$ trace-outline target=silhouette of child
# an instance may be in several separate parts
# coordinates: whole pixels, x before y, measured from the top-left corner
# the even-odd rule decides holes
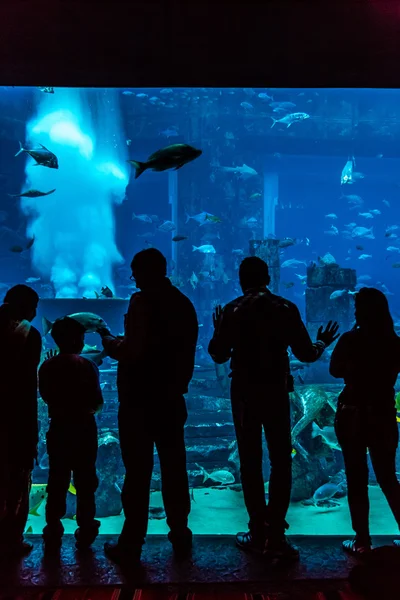
[[[95,414],[101,409],[103,402],[99,381],[99,372],[97,366],[90,360],[79,355],[83,348],[85,331],[81,324],[68,317],[55,321],[51,334],[60,351],[43,363],[39,371],[39,388],[41,396],[48,406],[50,425],[47,435],[47,450],[49,457],[49,476],[47,488],[48,496],[46,507],[46,525],[42,533],[47,547],[59,547],[64,530],[61,520],[66,512],[66,500],[72,473],[76,492],[77,508],[76,517],[78,528],[75,533],[76,546],[81,549],[90,546],[97,536],[100,524],[95,518],[95,494],[98,484],[96,472],[96,463],[98,444]]]

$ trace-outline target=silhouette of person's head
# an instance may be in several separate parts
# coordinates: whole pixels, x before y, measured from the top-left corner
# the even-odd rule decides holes
[[[388,302],[386,296],[379,290],[375,288],[361,288],[359,292],[355,295],[355,312],[356,326],[361,329],[379,334],[390,334],[394,332],[393,320],[391,316]]]
[[[158,250],[154,248],[149,248],[137,253],[132,260],[131,265],[132,275],[136,282],[137,287],[140,289],[155,287],[165,280],[167,272],[167,261],[163,254]]]
[[[249,289],[269,286],[270,281],[270,277],[267,263],[258,257],[246,257],[241,263],[239,270],[239,279],[241,287],[244,292]]]
[[[61,352],[71,354],[78,354],[82,351],[84,344],[85,328],[75,320],[69,317],[65,317],[59,319],[54,322],[51,332],[51,336]]]
[[[23,284],[18,284],[8,290],[4,298],[4,306],[6,306],[8,314],[13,318],[17,320],[27,320],[31,322],[35,317],[38,303],[39,301],[39,297],[35,290],[30,287]]]

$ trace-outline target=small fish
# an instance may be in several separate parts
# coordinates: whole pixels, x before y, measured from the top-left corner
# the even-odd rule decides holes
[[[173,93],[173,90],[169,88],[164,88],[160,90],[160,94],[165,95],[169,95]]]
[[[289,289],[295,286],[294,282],[282,282],[282,285],[286,288],[284,289]]]
[[[197,247],[194,245],[192,246],[193,252],[196,251],[198,251],[205,254],[214,254],[217,252],[216,251],[213,245],[207,244],[199,247]]]
[[[337,219],[338,218],[336,214],[332,213],[325,215],[325,218]]]
[[[360,251],[363,251],[364,249],[365,248],[361,245],[356,245],[356,249]]]
[[[309,117],[311,116],[306,113],[298,112],[300,113],[294,113],[286,115],[283,117],[279,119],[275,119],[274,117],[270,117],[273,121],[271,128],[275,126],[275,124],[279,123],[286,124],[288,129],[293,123],[298,122],[300,122],[306,119],[311,118]]]
[[[108,327],[104,320],[100,316],[93,313],[87,312],[81,312],[65,315],[70,318],[74,319],[82,325],[87,333],[96,333],[100,329],[108,329]],[[42,324],[43,336],[46,336],[51,330],[54,324],[45,317],[42,317]]]
[[[302,284],[305,284],[307,279],[307,275],[301,275],[297,273],[295,273],[295,274],[299,279]]]
[[[167,220],[160,225],[156,228],[160,231],[167,232],[171,232],[175,230],[176,229],[176,225],[171,221]]]
[[[372,258],[372,255],[367,254],[363,254],[358,257],[359,260],[367,260],[368,258]]]
[[[194,160],[202,154],[202,150],[197,149],[187,144],[174,144],[161,149],[150,155],[146,162],[141,162],[133,160],[126,161],[131,164],[135,169],[135,179],[137,179],[145,170],[150,169],[158,172],[173,168],[179,169],[189,162]]]
[[[373,210],[368,211],[372,214],[376,216],[381,215],[381,211],[378,209],[371,209]]]
[[[244,88],[243,91],[247,96],[251,97],[255,96],[256,93],[253,88]]]
[[[244,179],[248,179],[248,178],[253,176],[257,176],[258,174],[256,170],[250,167],[245,164],[241,165],[243,166],[229,167],[217,167],[220,171],[229,173],[233,173],[239,176],[239,178]]]
[[[136,94],[136,97],[140,99],[143,99],[148,97],[148,94],[143,93],[140,93]]]
[[[357,277],[357,281],[362,282],[370,281],[372,279],[370,275],[362,275]]]
[[[268,105],[273,109],[280,108],[284,110],[291,110],[295,108],[296,106],[297,105],[291,102],[272,102]]]
[[[209,473],[201,466],[195,463],[198,468],[199,468],[203,475],[203,483],[210,479],[222,485],[226,485],[231,484],[235,482],[235,478],[233,474],[229,471],[224,469],[225,470],[216,470],[210,473]]]
[[[333,300],[343,296],[347,294],[348,292],[347,288],[342,290],[337,290],[333,292],[330,296],[330,300]]]
[[[386,206],[390,208],[390,204],[388,200],[384,199],[382,201]]]
[[[150,216],[146,214],[143,214],[137,215],[134,213],[132,213],[132,220],[139,220],[143,222],[149,223],[153,223],[153,222]]]
[[[388,234],[392,233],[398,229],[400,228],[396,225],[392,225],[388,227],[387,227],[385,231],[385,236],[388,232]]]
[[[41,278],[39,277],[29,277],[24,281],[27,283],[35,283],[39,281],[40,281]]]
[[[360,180],[365,178],[365,175],[363,173],[359,172],[355,172],[353,171],[352,177],[354,182],[355,181]]]
[[[126,142],[127,146],[130,146],[132,142],[132,140],[131,139],[127,139]]]
[[[280,239],[278,246],[280,248],[286,248],[292,246],[296,244],[296,239],[294,238],[285,238],[281,240]]]
[[[296,268],[301,265],[305,265],[306,267],[306,262],[295,259],[291,259],[284,261],[281,266],[281,268],[287,268],[289,267]]]
[[[352,238],[362,238],[375,239],[375,237],[373,233],[373,227],[369,228],[370,229],[363,227],[359,226],[354,228],[351,233]]]
[[[319,502],[333,498],[342,488],[342,484],[336,484],[329,482],[321,486],[314,492],[313,496],[313,500],[316,505]]]
[[[135,95],[134,92],[133,92],[129,90],[125,90],[121,93],[126,96],[130,96]]]
[[[24,252],[24,248],[22,246],[18,245],[14,245],[10,247],[9,250],[14,253],[19,253],[17,254]]]
[[[24,197],[33,198],[50,195],[56,191],[56,189],[51,190],[47,192],[42,192],[38,190],[32,189],[25,192],[23,192],[19,194],[7,194],[11,197],[15,197],[13,198],[20,197]]]
[[[267,93],[262,92],[258,94],[258,98],[259,98],[263,101],[268,101],[272,99]]]
[[[36,86],[38,90],[45,93],[54,94],[54,89],[53,87],[41,86]]]
[[[251,228],[257,227],[258,223],[258,220],[254,217],[250,217],[248,220],[244,219],[244,224]]]
[[[178,242],[183,241],[188,239],[188,237],[183,235],[177,235],[172,238],[173,243],[174,242]]]
[[[179,134],[177,128],[174,128],[170,127],[160,132],[159,131],[159,135],[162,135],[166,137],[167,138],[173,137],[177,137]]]
[[[250,195],[250,200],[254,200],[252,201],[259,200],[262,196],[262,194],[260,192],[256,192]]]
[[[114,296],[113,292],[112,291],[108,286],[105,286],[101,288],[100,295],[101,296],[108,298],[113,298]]]
[[[26,249],[29,250],[33,245],[35,241],[35,237],[33,236],[34,237],[30,238],[26,246]]]
[[[243,256],[244,254],[244,250],[240,249],[232,249],[232,254],[239,256]]]
[[[400,249],[398,247],[390,246],[385,249],[390,252],[395,252],[399,253],[400,251]]]
[[[374,215],[369,212],[364,212],[366,213],[358,213],[360,217],[361,216],[367,219],[372,219]]]
[[[254,110],[254,106],[250,103],[245,101],[243,102],[241,102],[240,105],[241,107],[248,111],[250,111]]]
[[[193,271],[191,276],[189,280],[190,283],[193,289],[196,289],[199,279],[198,281],[198,278],[194,272],[195,271]]]
[[[312,432],[311,437],[314,438],[320,436],[323,440],[330,448],[339,450],[341,449],[338,442],[334,427],[332,426],[327,426],[320,428],[317,423],[313,422],[312,427]]]
[[[50,168],[58,169],[58,160],[55,154],[51,152],[44,146],[40,143],[40,148],[34,149],[24,149],[20,141],[20,150],[16,153],[15,157],[24,152],[30,155],[36,162],[36,166],[42,166]]]
[[[187,222],[188,224],[189,220],[194,220],[201,224],[202,225],[206,224],[207,222],[211,223],[220,222],[214,220],[219,218],[207,212],[203,212],[196,215],[190,216],[187,212],[186,215],[186,224]]]

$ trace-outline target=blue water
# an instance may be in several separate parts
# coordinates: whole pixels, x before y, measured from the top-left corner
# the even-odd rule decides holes
[[[217,383],[215,371],[206,350],[212,331],[211,311],[216,304],[224,304],[240,294],[236,273],[243,257],[249,254],[249,240],[293,238],[293,245],[281,250],[280,263],[293,258],[305,262],[295,268],[281,268],[279,293],[296,302],[305,318],[305,283],[296,275],[305,276],[309,264],[330,253],[340,267],[355,269],[363,284],[377,287],[386,293],[396,322],[400,322],[399,269],[400,259],[399,90],[292,89],[151,89],[87,90],[55,88],[52,94],[33,88],[4,87],[0,89],[1,125],[0,148],[0,297],[15,283],[28,281],[43,300],[40,317],[48,311],[55,317],[81,308],[82,297],[94,299],[105,285],[121,300],[115,310],[121,322],[126,302],[135,287],[129,279],[131,258],[139,249],[154,246],[167,256],[169,277],[195,303],[201,325],[195,378],[189,394],[188,467],[197,498],[194,513],[207,495],[213,498],[212,506],[203,506],[211,514],[208,532],[233,532],[247,521],[240,489],[230,490],[211,480],[204,484],[194,465],[199,462],[209,472],[225,468],[234,474],[236,485],[240,483],[237,465],[229,458],[235,445],[227,392]],[[311,458],[309,470],[320,469],[313,489],[296,491],[292,530],[302,533],[334,533],[334,523],[341,521],[341,533],[351,533],[345,496],[336,498],[340,508],[304,506],[299,503],[310,498],[318,487],[343,470],[341,452],[311,437],[311,423],[300,438]],[[186,143],[203,150],[202,156],[175,172],[145,172],[136,180],[128,159],[145,161],[154,151],[175,143]],[[107,406],[99,425],[117,437],[115,377],[108,362],[101,367]],[[305,370],[297,385],[299,393],[305,392],[304,386],[321,386],[335,399],[341,386],[327,375],[327,361],[314,370]],[[25,153],[15,157],[21,142],[26,149],[42,144],[58,156],[59,170],[34,165],[34,160]],[[371,528],[395,532],[394,523],[375,487],[377,498]],[[208,423],[216,426],[203,451],[196,454],[197,436]],[[359,176],[352,185],[341,185],[341,173],[349,159]],[[36,198],[10,198],[31,188],[45,192],[57,188],[52,195]],[[332,425],[334,410],[326,405],[316,420],[321,427]],[[205,211],[221,220],[202,225],[186,218]],[[117,514],[104,518],[105,532],[118,531]],[[218,417],[199,398],[220,398]],[[34,474],[34,481],[46,482],[46,457]],[[214,246],[215,254],[205,254],[191,249],[205,244]],[[356,226],[370,229],[371,236],[351,236]],[[288,114],[305,113],[306,117],[287,126]],[[158,230],[163,221],[174,221],[173,233]],[[151,521],[152,532],[163,531],[164,520]],[[205,531],[199,515],[192,526],[197,533]],[[43,412],[41,453],[44,457],[45,416]],[[155,478],[151,486],[159,504],[159,484]],[[124,469],[119,461],[116,469],[120,484]],[[268,460],[264,461],[264,477],[269,480]],[[31,518],[33,530],[39,533],[40,523]],[[217,432],[221,422],[227,428],[223,437]],[[178,243],[171,240],[178,234],[188,238]],[[301,416],[294,405],[293,424]],[[131,217],[146,214],[152,222]],[[87,343],[100,344],[95,335]],[[10,250],[20,245],[21,253]],[[31,249],[25,247],[34,238]]]

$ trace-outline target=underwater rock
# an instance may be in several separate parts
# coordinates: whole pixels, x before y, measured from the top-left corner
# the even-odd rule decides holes
[[[205,444],[187,445],[186,448],[187,460],[192,463],[199,462],[216,463],[221,462],[227,464],[230,452],[229,450],[229,446],[232,440],[227,441],[227,440],[217,438],[210,443]]]
[[[325,286],[331,286],[336,289],[349,288],[354,288],[357,283],[356,269],[342,268],[336,264],[323,266],[318,266],[314,264],[307,268],[307,288],[317,288]]]
[[[294,457],[292,463],[292,486],[291,501],[296,502],[308,499],[312,497],[316,489],[330,480],[324,471],[324,470],[318,458],[310,456],[307,459],[298,452]]]
[[[201,395],[196,395],[196,397],[189,396],[187,401],[187,405],[188,409],[195,408],[198,410],[218,412],[216,411],[227,411],[231,410],[231,403],[229,398],[218,397]]]
[[[122,507],[120,491],[121,487],[121,478],[124,472],[118,439],[109,429],[101,429],[99,432],[99,444],[97,462],[97,474],[99,481],[99,485],[96,494],[96,517],[103,517],[119,515],[121,513]]]

